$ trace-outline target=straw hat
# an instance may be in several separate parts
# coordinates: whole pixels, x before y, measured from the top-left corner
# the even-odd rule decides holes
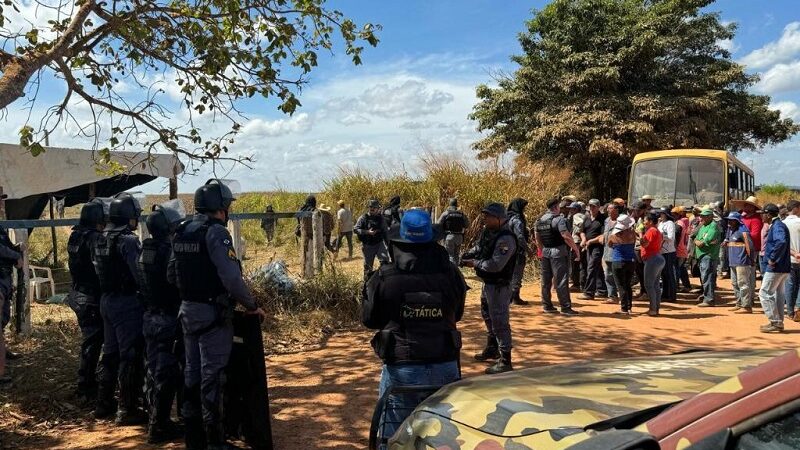
[[[320,205],[318,209],[322,211],[326,211],[327,212],[331,211],[331,207],[323,203],[323,204]]]
[[[650,195],[645,195],[641,197],[641,199],[642,201],[653,200],[653,197]]]
[[[567,201],[574,202],[577,200],[576,196],[572,195],[566,195],[561,198],[562,201]]]
[[[747,199],[743,200],[731,200],[731,203],[737,207],[738,208],[742,208],[745,204],[749,204],[759,209],[762,207],[758,204],[758,200],[756,196],[749,196]]]

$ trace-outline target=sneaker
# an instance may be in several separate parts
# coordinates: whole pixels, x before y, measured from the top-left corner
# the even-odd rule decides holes
[[[605,300],[602,302],[605,304],[617,304],[619,303],[618,299],[614,298],[609,298]]]
[[[703,301],[696,306],[701,307],[711,307],[715,306],[714,303],[711,303]]]
[[[737,305],[734,307],[728,310],[734,312],[739,311],[743,309],[743,307]]]
[[[578,297],[578,298],[582,300],[594,300],[594,296],[593,295],[585,294],[585,293]]]
[[[653,317],[658,317],[659,315],[660,314],[656,311],[649,310],[647,313],[648,316]]]
[[[117,411],[115,422],[116,426],[126,426],[139,425],[147,423],[148,418],[146,413],[140,409],[136,408],[135,410],[129,411],[121,410]]]
[[[529,305],[530,302],[519,298],[515,298],[512,300],[512,304],[515,305],[520,306],[524,306]]]
[[[779,325],[771,323],[770,324],[764,325],[760,327],[760,331],[764,333],[780,333],[784,331],[784,329],[783,324]]]
[[[559,314],[559,312],[557,308],[553,307],[545,307],[544,309],[543,307],[543,312],[550,314]]]
[[[599,298],[597,299],[604,298],[609,298],[609,295],[606,293],[599,292],[595,294],[594,298]]]
[[[578,316],[579,314],[578,312],[571,308],[565,308],[561,310],[561,314],[563,315],[570,316]]]
[[[749,314],[753,312],[753,311],[752,307],[742,307],[738,313],[741,314],[745,313]]]

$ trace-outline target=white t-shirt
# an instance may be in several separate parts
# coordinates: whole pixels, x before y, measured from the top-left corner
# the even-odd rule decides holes
[[[676,231],[674,222],[669,220],[659,223],[658,229],[662,234],[662,241],[661,254],[672,253],[676,252],[675,239],[675,235]]]
[[[789,231],[790,243],[790,247],[792,251],[796,252],[800,252],[800,217],[793,215],[789,215],[783,222],[787,227]],[[791,264],[800,264],[800,260],[794,257],[791,257]]]

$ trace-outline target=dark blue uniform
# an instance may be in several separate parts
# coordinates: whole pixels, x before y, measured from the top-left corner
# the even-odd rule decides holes
[[[100,304],[100,311],[104,324],[104,340],[99,373],[98,409],[104,411],[109,409],[113,411],[113,394],[116,385],[119,381],[119,411],[122,415],[135,413],[139,407],[143,384],[143,340],[142,331],[143,305],[137,294],[138,288],[137,283],[138,263],[141,247],[138,237],[125,225],[108,229],[95,241],[93,256],[96,271],[100,280],[102,293]]]
[[[7,231],[4,227],[0,226],[0,300],[2,304],[2,323],[0,329],[0,334],[2,334],[5,328],[10,321],[10,307],[12,299],[11,297],[13,288],[12,276],[14,267],[16,263],[23,255],[15,249],[17,248],[11,241]],[[4,339],[1,335],[0,339]]]
[[[68,242],[69,268],[72,281],[71,290],[66,302],[75,313],[82,335],[80,362],[78,372],[77,395],[90,398],[96,395],[97,387],[96,371],[104,339],[103,319],[100,313],[100,283],[94,268],[91,256],[91,251],[95,241],[100,233],[97,230],[79,225],[74,228]]]
[[[203,444],[193,440],[197,438],[193,430],[201,417],[209,445],[221,445],[224,440],[222,429],[221,395],[224,384],[223,370],[226,366],[232,349],[233,331],[231,316],[234,301],[238,302],[251,312],[257,308],[242,277],[241,267],[234,250],[231,237],[223,222],[199,213],[180,225],[173,241],[173,257],[170,262],[170,277],[174,277],[182,300],[179,317],[183,329],[186,355],[186,366],[184,371],[185,397],[183,413],[187,428],[187,448],[202,448]]]
[[[146,366],[146,388],[150,427],[165,427],[171,425],[170,417],[173,401],[178,390],[183,384],[181,369],[183,358],[183,340],[178,317],[180,299],[177,287],[167,281],[167,270],[172,251],[171,241],[167,235],[145,240],[142,246],[142,253],[139,261],[141,293],[145,303],[146,310],[143,317],[143,334],[145,342]]]

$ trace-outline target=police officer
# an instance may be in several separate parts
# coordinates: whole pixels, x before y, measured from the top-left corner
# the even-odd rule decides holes
[[[547,202],[548,211],[535,224],[535,237],[538,248],[542,248],[542,299],[544,311],[548,313],[558,313],[551,300],[551,289],[554,281],[562,314],[572,316],[579,314],[572,309],[569,288],[569,283],[570,248],[573,252],[575,261],[580,261],[580,252],[575,244],[565,219],[559,212],[559,200],[555,198]]]
[[[368,275],[373,269],[374,259],[377,257],[381,265],[389,262],[389,256],[386,243],[388,228],[387,220],[380,213],[381,205],[377,200],[373,199],[368,201],[368,212],[361,216],[354,227],[354,231],[362,245],[362,249],[364,260],[364,279],[366,280]]]
[[[393,263],[382,265],[367,283],[362,306],[362,321],[367,328],[379,330],[372,341],[373,348],[384,364],[379,388],[381,396],[392,387],[400,385],[445,385],[460,378],[458,363],[462,337],[455,324],[462,319],[467,287],[459,269],[450,263],[448,253],[437,242],[439,232],[432,227],[430,214],[420,209],[411,209],[405,213],[399,225],[394,226],[390,232],[391,248]],[[389,437],[416,406],[420,399],[410,395],[399,395],[390,397],[381,436]]]
[[[225,449],[221,399],[224,386],[224,369],[227,365],[233,342],[232,310],[236,301],[251,314],[256,314],[263,320],[265,312],[256,305],[242,277],[241,267],[234,250],[231,237],[226,227],[229,208],[235,199],[230,189],[217,179],[211,179],[195,192],[194,203],[197,214],[180,224],[173,240],[173,256],[169,265],[169,275],[177,284],[182,302],[180,306],[179,317],[183,330],[186,355],[186,366],[184,371],[185,399],[182,410],[185,424],[186,449]]]
[[[0,225],[0,300],[2,308],[2,327],[0,327],[0,383],[6,383],[12,380],[5,374],[6,352],[4,334],[3,330],[10,320],[10,305],[13,287],[12,276],[14,268],[22,268],[22,254],[18,246],[13,245],[6,229]],[[5,199],[7,195],[3,195],[0,200]]]
[[[96,199],[87,203],[81,208],[79,224],[74,227],[68,241],[68,263],[72,284],[67,300],[68,305],[75,312],[82,336],[76,395],[84,401],[94,399],[97,393],[97,382],[96,373],[104,339],[103,319],[100,313],[100,282],[95,271],[91,255],[91,251],[97,238],[105,227],[104,207],[101,200]]]
[[[530,303],[520,298],[520,294],[527,258],[530,251],[529,243],[530,237],[524,211],[529,201],[521,198],[514,198],[509,204],[507,209],[508,221],[508,227],[514,234],[518,243],[516,254],[517,259],[511,284],[512,292],[512,303],[515,305],[527,305]]]
[[[509,310],[512,294],[511,283],[516,263],[517,242],[514,233],[508,228],[506,208],[501,203],[490,203],[482,210],[483,230],[476,246],[463,255],[461,265],[465,267],[473,267],[477,275],[484,283],[481,295],[481,311],[487,330],[487,343],[483,351],[474,356],[477,361],[497,360],[496,364],[486,369],[487,374],[500,373],[513,370],[511,357],[512,339],[509,321]]]
[[[140,240],[133,232],[138,226],[141,209],[138,201],[128,193],[121,193],[114,197],[110,206],[110,222],[102,233],[95,238],[92,255],[94,267],[99,279],[101,291],[100,312],[103,319],[104,339],[98,379],[98,395],[95,413],[96,418],[105,418],[117,413],[116,422],[119,426],[142,423],[147,419],[140,408],[143,380],[143,348],[142,325],[143,306],[138,296],[138,262],[141,250]],[[117,382],[119,383],[119,406],[115,404],[114,395]]]
[[[183,355],[183,342],[178,321],[178,312],[180,305],[180,298],[177,287],[168,282],[167,275],[168,266],[172,251],[172,237],[178,225],[183,218],[179,212],[172,208],[156,205],[146,221],[147,229],[151,236],[142,243],[142,252],[139,261],[141,296],[145,304],[145,312],[143,318],[143,331],[146,353],[146,377],[147,409],[149,414],[148,433],[148,443],[158,443],[171,440],[181,436],[182,432],[170,418],[174,398],[182,381],[181,366]]]
[[[449,255],[450,260],[453,264],[458,265],[463,241],[464,232],[468,225],[468,220],[463,211],[459,209],[457,198],[450,199],[448,209],[441,215],[438,222],[445,235],[445,247]]]

